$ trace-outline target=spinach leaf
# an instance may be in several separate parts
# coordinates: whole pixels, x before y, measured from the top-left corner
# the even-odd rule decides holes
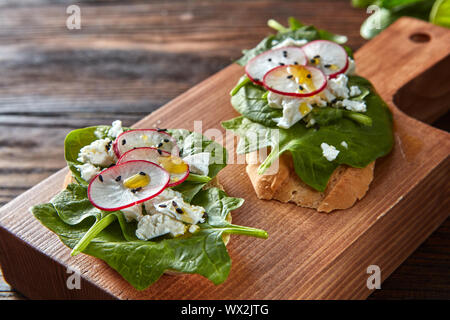
[[[262,87],[251,82],[248,82],[240,87],[237,91],[231,98],[231,103],[236,111],[253,121],[269,126],[273,126],[277,124],[272,118],[282,117],[282,110],[270,107],[267,100],[264,96],[267,91]]]
[[[258,55],[270,49],[277,44],[288,38],[291,38],[295,40],[301,40],[303,39],[309,41],[321,39],[333,41],[342,44],[347,41],[347,37],[345,36],[333,34],[327,31],[318,29],[313,26],[308,26],[304,25],[299,21],[292,17],[289,17],[289,29],[283,26],[274,20],[269,20],[268,25],[279,32],[275,35],[270,35],[262,40],[256,47],[247,50],[243,50],[243,56],[235,62],[243,66],[246,65],[249,60]],[[348,47],[349,52],[351,57],[351,51]]]
[[[196,273],[202,275],[210,280],[215,284],[219,284],[226,280],[231,266],[231,261],[222,238],[222,234],[241,234],[263,238],[267,238],[267,233],[262,230],[234,225],[225,220],[230,211],[242,206],[243,199],[227,197],[224,192],[216,188],[207,189],[200,191],[194,198],[192,203],[204,207],[208,215],[205,223],[199,225],[201,230],[194,234],[172,239],[161,239],[157,241],[140,241],[134,235],[135,225],[126,223],[122,215],[117,212],[107,214],[103,218],[113,217],[108,227],[104,229],[84,248],[83,252],[90,255],[101,259],[117,271],[133,286],[139,290],[143,290],[156,281],[167,270],[173,270],[186,273]],[[73,185],[61,194],[56,196],[50,203],[34,206],[31,211],[41,223],[59,236],[62,242],[73,249],[80,240],[92,226],[92,219],[87,218],[92,214],[96,216],[95,209],[79,203],[80,190],[86,187]],[[56,205],[65,201],[64,207]],[[68,194],[72,194],[72,202]]]
[[[323,119],[321,125],[317,128],[307,128],[302,123],[298,123],[288,129],[282,129],[277,127],[260,124],[242,116],[222,123],[223,127],[233,131],[241,137],[237,148],[237,153],[248,153],[267,146],[271,146],[271,152],[257,172],[261,175],[283,152],[290,152],[293,158],[294,168],[298,176],[307,184],[319,191],[324,191],[331,175],[338,165],[343,164],[359,168],[363,168],[376,159],[389,153],[393,145],[392,118],[390,111],[384,102],[377,94],[368,80],[355,76],[349,76],[349,84],[366,88],[364,100],[367,106],[367,111],[364,115],[372,119],[371,125],[362,125],[345,115],[346,111],[330,113]],[[335,161],[330,162],[324,157],[320,146],[322,142],[335,146],[340,152]],[[340,145],[344,140],[348,145],[348,149]]]
[[[107,137],[108,132],[111,127],[109,126],[95,126],[91,127],[83,128],[71,131],[66,137],[64,142],[65,152],[65,158],[70,170],[78,183],[84,185],[88,184],[85,180],[81,178],[81,174],[75,166],[76,165],[83,164],[77,160],[79,152],[84,146],[88,145],[94,141],[99,139],[103,139]]]

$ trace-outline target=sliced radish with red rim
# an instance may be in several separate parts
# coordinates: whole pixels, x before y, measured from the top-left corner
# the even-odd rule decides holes
[[[325,74],[320,70],[314,67],[306,66],[289,65],[287,66],[280,66],[269,71],[264,77],[264,87],[271,91],[282,95],[298,97],[307,97],[312,96],[322,91],[327,86],[327,80]]]
[[[326,40],[316,40],[305,44],[302,48],[308,60],[309,65],[316,67],[322,70],[329,78],[333,78],[337,76],[337,75],[346,71],[349,65],[348,56],[344,48],[338,44],[334,42]]]
[[[123,154],[118,161],[117,164],[133,160],[144,160],[152,162],[157,164],[164,168],[170,175],[170,179],[168,187],[172,187],[177,185],[183,182],[188,177],[189,173],[189,167],[187,163],[180,158],[176,156],[171,155],[171,153],[155,148],[148,147],[139,148],[130,150]]]
[[[245,71],[248,77],[254,82],[262,86],[263,78],[266,73],[272,69],[281,65],[306,65],[307,61],[306,57],[303,51],[300,47],[283,47],[278,49],[270,50],[266,51],[250,60],[245,67]]]
[[[160,194],[167,186],[171,177],[168,172],[158,165],[148,161],[138,160],[132,161],[124,162],[103,171],[94,178],[90,183],[88,187],[88,197],[91,203],[96,207],[105,211],[114,211],[126,208],[148,200]]]
[[[146,147],[153,147],[170,153],[177,156],[179,155],[179,149],[176,141],[171,135],[166,132],[159,129],[137,129],[126,131],[119,135],[114,142],[114,150],[118,158],[126,152],[135,148]]]

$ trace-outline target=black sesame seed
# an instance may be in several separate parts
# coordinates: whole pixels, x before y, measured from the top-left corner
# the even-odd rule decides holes
[[[178,205],[175,201],[172,201],[172,205],[175,207],[179,206]]]
[[[104,181],[102,175],[99,175],[99,179],[102,183]]]
[[[160,204],[159,207],[164,208],[166,208],[168,206],[164,204]]]
[[[310,62],[314,64],[315,64],[316,60],[315,59],[311,59]]]
[[[330,68],[332,66],[329,64],[324,65],[325,68]]]
[[[112,141],[110,141],[106,144],[105,149],[106,147],[106,151],[109,151],[111,147]]]
[[[317,55],[312,58],[318,59],[316,58],[320,58],[320,55]]]
[[[270,62],[273,60],[270,58],[267,60]]]
[[[162,155],[162,150],[158,149],[157,148],[157,152],[160,154],[158,155]]]
[[[283,51],[283,55],[286,59],[288,53],[286,52],[288,51]]]
[[[133,194],[137,192],[142,190],[142,187],[137,187],[139,188],[131,189],[131,191]]]
[[[157,147],[158,148],[162,147],[163,145],[162,141],[161,143],[158,144]]]
[[[253,80],[257,82],[261,81],[258,79],[260,78],[254,78]]]
[[[304,90],[304,88],[300,85],[299,84],[299,89],[302,90]]]
[[[176,212],[180,214],[184,213],[182,212],[184,211],[180,208],[176,208]]]
[[[126,139],[123,139],[122,141],[122,145],[125,145],[126,143]]]
[[[143,176],[147,175],[146,174],[145,172],[140,172],[139,174]]]
[[[308,73],[307,78],[311,79],[311,77],[312,77],[310,73],[309,75]]]
[[[288,74],[287,79],[289,79],[293,78],[293,75],[289,75]]]
[[[167,139],[162,140],[166,143],[168,143],[170,140],[166,138]]]
[[[285,64],[281,62],[279,64],[280,66],[284,66]]]
[[[117,176],[119,177],[116,177],[115,181],[118,182],[121,180],[121,176]]]
[[[163,129],[159,128],[158,127],[157,132],[164,132],[168,130],[169,129]]]
[[[294,65],[298,65],[298,62],[296,61],[295,60]]]

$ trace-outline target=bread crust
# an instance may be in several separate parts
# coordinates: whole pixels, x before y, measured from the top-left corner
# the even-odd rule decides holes
[[[268,174],[258,175],[257,170],[263,159],[257,160],[258,152],[256,151],[246,155],[247,164],[246,171],[250,179],[258,198],[268,200],[277,200],[284,203],[291,202],[302,207],[313,208],[320,212],[329,212],[339,209],[346,209],[352,207],[358,199],[362,199],[367,192],[370,184],[373,179],[373,174],[375,161],[364,168],[355,168],[343,165],[339,166],[333,173],[324,192],[320,192],[312,188],[303,182],[295,172],[293,165],[292,157],[289,153],[285,153],[279,157],[278,170],[271,167],[267,170]]]

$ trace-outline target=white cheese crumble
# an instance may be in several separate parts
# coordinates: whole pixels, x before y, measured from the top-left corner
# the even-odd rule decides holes
[[[165,189],[160,195],[148,201],[144,202],[144,207],[147,215],[143,215],[142,204],[141,204],[121,210],[128,222],[134,220],[138,221],[138,226],[136,232],[136,236],[142,240],[149,240],[167,234],[175,237],[184,234],[187,230],[191,233],[197,232],[200,228],[196,223],[203,223],[205,210],[203,207],[192,205],[185,202],[182,198],[182,194],[171,189]],[[182,209],[182,213],[177,212],[177,208]]]
[[[184,234],[186,230],[185,224],[181,222],[171,218],[164,214],[160,213],[158,214],[150,215],[146,215],[142,217],[138,223],[138,226],[136,231],[136,235],[139,239],[144,240],[148,240],[164,235],[169,234],[175,237]]]
[[[122,133],[123,133],[122,122],[123,121],[117,120],[113,122],[112,121],[112,126],[109,130],[108,132],[108,136],[115,138]]]
[[[278,43],[272,47],[272,51],[274,49],[282,48],[280,47],[295,46],[302,46],[308,42],[306,39],[296,40],[290,37],[283,40],[283,41]]]
[[[209,171],[210,155],[211,157],[210,153],[206,152],[200,152],[202,153],[192,154],[194,155],[189,155],[183,158],[183,161],[187,163],[189,167],[190,172],[197,174],[204,175],[208,175]]]
[[[348,145],[346,141],[342,141],[341,144],[341,146],[346,147],[344,148],[348,149]]]
[[[120,210],[123,214],[127,222],[130,222],[134,220],[139,222],[143,217],[142,210],[142,204],[139,204],[123,209]]]
[[[328,161],[332,161],[335,160],[338,155],[340,151],[338,150],[333,146],[326,143],[321,143],[322,154]]]
[[[366,112],[367,109],[364,101],[356,101],[347,99],[343,99],[345,100],[339,101],[335,104],[340,107],[344,107],[348,110],[358,112]]]
[[[279,127],[287,129],[289,128],[310,113],[312,109],[313,109],[311,105],[310,100],[307,99],[284,96],[270,92],[267,97],[269,105],[272,107],[281,108],[283,109],[283,116],[278,118],[273,119]]]
[[[352,97],[357,96],[361,94],[361,91],[358,86],[352,86],[351,85],[350,90],[349,94],[351,98]]]
[[[336,96],[342,98],[348,98],[349,96],[349,90],[347,86],[348,78],[345,74],[340,74],[335,78],[329,79],[328,82],[327,88]]]
[[[116,157],[112,147],[112,141],[108,138],[104,139],[99,139],[92,142],[91,144],[84,147],[79,152],[77,160],[83,163],[89,163],[98,166],[107,167],[116,162]]]
[[[78,170],[80,172],[81,178],[88,182],[94,178],[99,172],[100,174],[100,169],[89,163],[84,163],[86,164],[79,165],[75,165],[75,166]]]
[[[189,224],[195,224],[204,222],[203,216],[206,210],[202,207],[193,205],[185,202],[181,197],[177,198],[174,198],[154,205],[155,210],[159,212],[169,216],[177,220],[182,221]]]

